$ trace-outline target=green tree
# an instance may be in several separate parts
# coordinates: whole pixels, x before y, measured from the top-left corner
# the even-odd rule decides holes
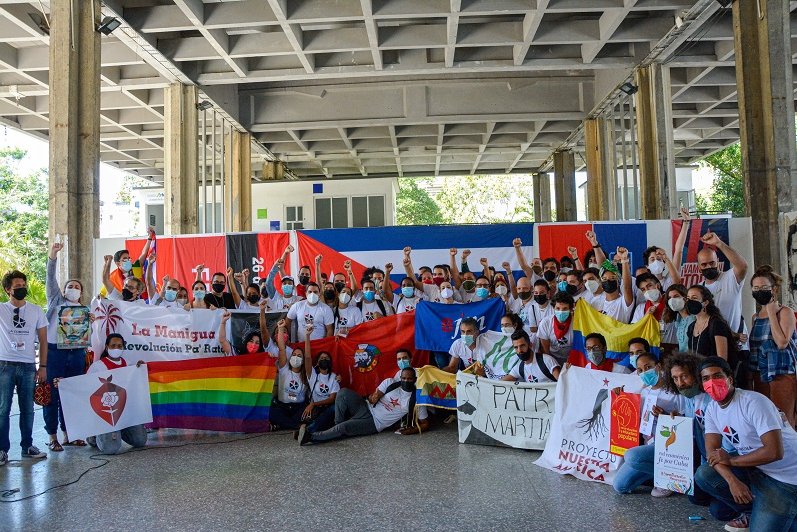
[[[431,225],[444,223],[440,209],[437,204],[427,191],[419,185],[428,184],[428,179],[402,178],[399,181],[399,189],[396,202],[396,225]]]
[[[701,163],[713,170],[714,174],[713,188],[707,199],[708,210],[715,212],[729,212],[736,216],[746,216],[744,196],[744,188],[740,145],[736,143],[705,158]]]
[[[533,221],[533,201],[531,179],[527,176],[515,175],[501,176],[479,175],[471,175],[459,177],[444,177],[441,191],[436,195],[435,199],[447,223],[509,223]]]

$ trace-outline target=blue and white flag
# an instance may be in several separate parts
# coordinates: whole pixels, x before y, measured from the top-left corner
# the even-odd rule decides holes
[[[475,318],[479,324],[480,333],[489,330],[496,331],[500,330],[500,321],[505,312],[504,302],[499,298],[492,298],[483,301],[465,304],[446,304],[421,301],[415,309],[415,345],[417,349],[448,352],[452,344],[460,335],[460,324],[463,319],[469,317]]]

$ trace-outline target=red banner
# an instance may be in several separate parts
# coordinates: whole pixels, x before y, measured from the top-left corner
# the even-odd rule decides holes
[[[299,253],[299,267],[307,265],[313,270],[313,275],[315,275],[315,257],[319,254],[323,256],[322,271],[328,274],[330,281],[335,273],[345,273],[344,262],[351,259],[335,250],[316,240],[311,238],[299,231],[297,234],[297,241]],[[362,278],[366,268],[366,266],[352,260],[351,267],[358,284]],[[315,281],[315,276],[310,280]]]
[[[552,256],[558,260],[564,256],[570,256],[567,249],[569,245],[577,248],[581,258],[586,252],[591,249],[591,245],[585,236],[585,232],[593,230],[592,223],[584,223],[582,224],[540,225],[538,228],[538,243],[537,248],[539,258],[544,259]]]
[[[622,392],[617,394],[612,390],[611,395],[610,451],[612,455],[623,456],[627,450],[639,446],[640,404],[640,394]]]

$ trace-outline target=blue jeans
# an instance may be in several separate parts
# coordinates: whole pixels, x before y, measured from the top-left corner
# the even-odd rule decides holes
[[[147,441],[147,433],[144,425],[136,425],[119,431],[98,435],[95,442],[101,454],[110,455],[118,454],[120,450],[123,441],[135,448],[140,448],[145,446]]]
[[[15,388],[17,393],[20,413],[19,422],[22,449],[26,450],[33,444],[32,433],[34,418],[34,405],[33,400],[35,384],[35,376],[36,372],[34,363],[10,362],[0,361],[0,450],[6,452],[10,451],[10,413]]]
[[[72,377],[85,374],[85,361],[86,351],[82,349],[58,349],[56,344],[48,344],[47,371],[47,380],[51,387],[51,403],[43,408],[43,414],[47,435],[55,435],[60,421],[60,427],[63,432],[67,432],[60,401],[58,390],[53,384],[53,379]]]
[[[318,408],[318,416],[308,425],[307,429],[312,433],[326,430],[332,427],[335,422],[335,411],[334,404],[323,406]]]
[[[753,504],[739,505],[734,500],[727,482],[714,468],[707,464],[703,464],[698,469],[695,475],[695,481],[701,488],[712,496],[741,513],[751,513],[750,527],[751,531],[784,531],[797,532],[797,486],[778,481],[754,467],[746,468],[734,468],[733,472],[739,480],[748,485],[753,495]]]
[[[624,460],[613,480],[613,487],[619,493],[625,494],[632,493],[634,489],[640,486],[647,481],[652,481],[654,477],[655,445],[642,445],[627,450],[624,456]]]

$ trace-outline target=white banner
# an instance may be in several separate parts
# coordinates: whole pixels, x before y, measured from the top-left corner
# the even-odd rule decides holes
[[[92,328],[91,344],[97,360],[104,347],[106,337],[112,333],[121,334],[126,343],[125,359],[134,362],[141,360],[146,361],[180,360],[196,358],[224,356],[217,338],[223,310],[194,309],[190,311],[179,309],[137,304],[114,300],[102,299],[93,301],[92,309],[95,319]]]
[[[639,393],[642,383],[638,375],[607,372],[574,367],[562,368],[556,390],[556,408],[550,434],[544,452],[535,464],[562,474],[570,474],[580,479],[611,484],[614,475],[622,462],[622,457],[610,454],[611,389],[622,386],[626,392]]]
[[[656,430],[655,441],[654,486],[660,488],[684,494],[692,495],[694,491],[693,446],[693,418],[661,415],[658,419]]]
[[[58,388],[66,425],[71,439],[84,439],[88,437],[118,431],[133,426],[152,422],[152,415],[147,367],[143,365],[139,367],[132,366],[106,371],[95,372],[79,376],[61,379],[58,384]]]
[[[515,383],[504,381],[490,380],[458,371],[456,384],[459,436],[459,443],[507,446],[525,449],[543,449],[550,433],[551,423],[555,410],[554,406],[556,383]]]

